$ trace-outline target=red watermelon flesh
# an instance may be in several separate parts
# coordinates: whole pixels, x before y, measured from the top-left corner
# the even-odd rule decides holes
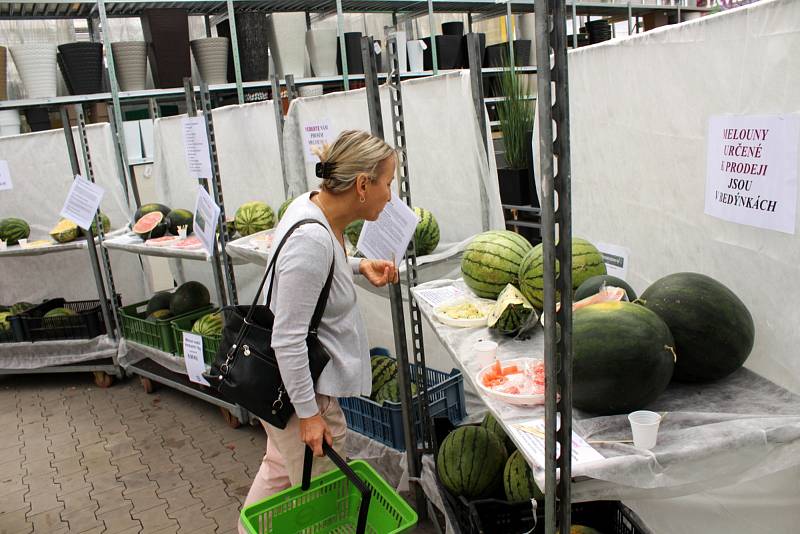
[[[134,225],[132,230],[141,238],[145,240],[152,238],[157,238],[163,236],[166,231],[166,224],[163,223],[164,216],[161,212],[155,211],[142,216]]]

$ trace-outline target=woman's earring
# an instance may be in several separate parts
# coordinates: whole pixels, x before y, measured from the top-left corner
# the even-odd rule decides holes
[[[362,203],[366,202],[365,201],[365,197],[361,196],[360,198],[359,196],[359,201]]]

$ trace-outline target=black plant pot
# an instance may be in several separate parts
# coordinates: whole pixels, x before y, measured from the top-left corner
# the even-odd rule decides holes
[[[184,9],[158,8],[144,10],[141,19],[145,40],[148,44],[148,54],[155,88],[165,88],[182,87],[184,78],[191,76],[191,65],[188,20],[188,11]]]
[[[462,42],[463,36],[447,35],[437,35],[436,38],[438,68],[444,70],[461,68],[464,61],[462,55],[463,51],[462,46]],[[427,47],[423,54],[423,66],[424,70],[432,70],[432,49],[430,36],[423,39]]]
[[[509,63],[508,43],[498,43],[500,44],[491,45],[486,48],[484,59],[484,67],[503,67]],[[530,65],[531,45],[531,40],[514,40],[514,62],[517,67]]]
[[[455,22],[446,22],[442,24],[442,34],[445,35],[464,36],[464,22],[453,21]]]
[[[363,58],[361,51],[361,42],[362,34],[359,32],[348,32],[344,34],[347,65],[349,75],[356,74],[364,74]],[[341,48],[339,45],[339,40],[337,37],[337,68],[340,75],[343,74],[341,54]]]
[[[49,113],[45,108],[38,107],[25,110],[25,117],[32,132],[51,130],[51,125]]]
[[[59,45],[58,63],[71,94],[91,94],[103,92],[103,48],[102,43],[80,42]]]
[[[483,66],[486,47],[486,35],[483,33],[477,33],[479,41],[478,64],[479,67]],[[469,59],[468,38],[468,34],[462,37],[462,57],[463,61],[462,68],[469,68]]]
[[[519,169],[499,168],[498,175],[501,203],[505,205],[533,206],[538,206],[538,199],[533,190],[534,189],[532,184],[533,176],[529,169]]]
[[[263,13],[241,12],[236,12],[235,17],[242,81],[263,81],[269,79],[269,59],[268,22],[266,17]],[[227,75],[229,81],[235,81],[235,74],[232,45],[229,45]],[[229,22],[225,20],[217,25],[217,34],[221,37],[227,37],[232,44]]]

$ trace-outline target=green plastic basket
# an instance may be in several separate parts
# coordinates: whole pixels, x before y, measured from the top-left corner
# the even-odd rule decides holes
[[[209,313],[218,312],[219,308],[211,311],[206,310],[188,315],[181,318],[172,320],[172,329],[174,341],[178,356],[183,356],[183,333],[187,332],[191,333],[192,326],[195,321]],[[201,336],[203,341],[203,350],[204,360],[207,365],[211,365],[215,359],[222,337],[220,336]]]
[[[362,499],[361,490],[348,477],[357,476],[363,489],[370,491],[369,506],[366,512],[366,527],[364,532],[370,534],[398,534],[408,532],[417,524],[417,515],[407,502],[401,497],[365,461],[357,460],[346,464],[325,444],[325,451],[340,468],[314,478],[306,490],[302,486],[295,486],[274,495],[260,502],[243,508],[240,515],[242,523],[250,534],[333,534],[356,533]],[[342,469],[342,464],[352,470],[348,475]],[[310,466],[306,466],[306,473],[310,474]],[[311,458],[307,448],[306,459]]]
[[[149,301],[145,301],[118,308],[123,337],[131,341],[155,348],[167,353],[175,354],[176,348],[171,322],[193,315],[208,313],[213,309],[212,305],[178,316],[162,320],[147,321],[146,307]]]

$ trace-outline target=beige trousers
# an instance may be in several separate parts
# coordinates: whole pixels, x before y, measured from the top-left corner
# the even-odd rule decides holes
[[[300,438],[300,425],[298,416],[293,415],[284,429],[280,429],[262,422],[268,436],[266,452],[243,506],[248,506],[290,487],[301,484],[305,447]],[[346,420],[336,398],[318,394],[316,398],[320,413],[327,424],[333,437],[333,448],[344,458],[346,431]],[[314,457],[312,477],[334,469],[334,465],[327,457],[321,458]],[[239,521],[238,528],[240,534],[248,534],[243,525]]]

